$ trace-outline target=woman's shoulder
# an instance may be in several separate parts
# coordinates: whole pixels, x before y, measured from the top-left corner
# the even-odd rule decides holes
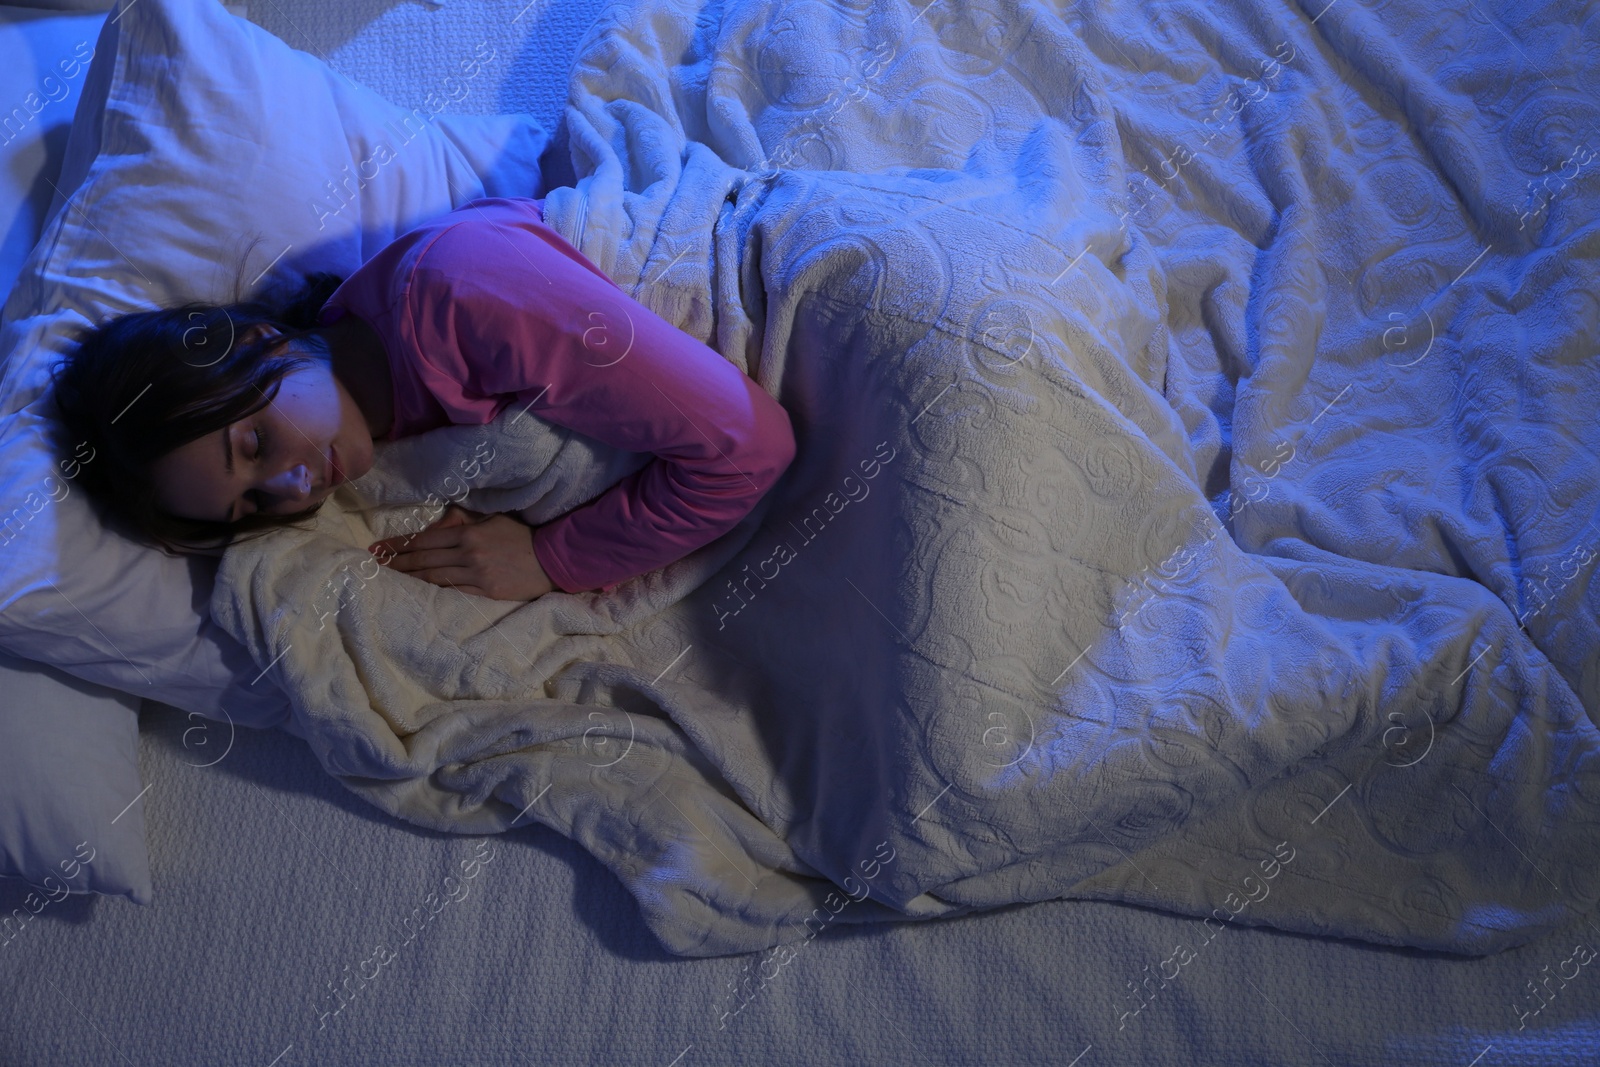
[[[435,232],[441,237],[450,232],[462,229],[473,230],[498,226],[543,225],[542,200],[517,197],[483,197],[465,203],[425,224],[425,228]]]
[[[510,197],[483,197],[465,203],[447,212],[428,218],[398,235],[361,268],[364,273],[399,279],[402,289],[411,274],[425,261],[431,266],[443,259],[457,260],[464,256],[470,260],[475,249],[483,250],[484,229],[524,228],[542,225],[542,200]]]
[[[542,218],[542,199],[491,197],[468,202],[432,224],[401,265],[419,295],[483,290],[498,293],[526,293],[530,277],[560,287],[572,282],[573,263],[612,285],[606,276]]]
[[[486,196],[465,203],[451,212],[451,214],[466,213],[470,209],[475,212],[488,211],[505,211],[523,215],[531,214],[534,218],[542,220],[543,198],[492,196]]]
[[[516,242],[504,240],[507,236],[546,229],[542,217],[542,201],[526,198],[486,197],[467,202],[449,212],[431,219],[404,235],[409,250],[399,265],[415,268],[426,266],[449,274],[482,266],[498,257]]]

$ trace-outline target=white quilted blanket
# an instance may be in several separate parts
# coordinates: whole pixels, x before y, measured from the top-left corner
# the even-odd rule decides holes
[[[1562,924],[1600,898],[1600,521],[1600,299],[1600,60],[1594,35],[1554,4],[1518,4],[1513,23],[1475,6],[1446,18],[1419,1],[1084,3],[1067,10],[1035,0],[641,2],[611,9],[581,48],[568,114],[578,185],[550,192],[546,217],[634,296],[724,353],[789,407],[800,444],[795,467],[743,525],[684,561],[602,596],[555,594],[521,607],[473,598],[372,567],[360,546],[438,512],[329,510],[315,533],[286,532],[228,551],[211,609],[289,688],[299,729],[331,772],[391,813],[439,829],[481,834],[536,819],[575,837],[622,877],[670,950],[704,956],[797,941],[838,922],[922,918],[1061,896],[1122,900],[1230,921],[1470,953],[1499,951]],[[394,443],[357,488],[386,506],[431,492],[541,521],[588,498],[642,460],[510,417]]]

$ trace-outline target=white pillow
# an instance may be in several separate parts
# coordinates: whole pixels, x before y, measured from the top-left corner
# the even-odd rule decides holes
[[[15,6],[65,12],[99,12],[103,13],[111,8],[112,4],[111,0],[25,0]]]
[[[122,0],[102,24],[43,231],[0,318],[0,650],[93,684],[84,686],[39,667],[0,660],[0,685],[13,700],[0,708],[0,871],[49,889],[71,872],[70,888],[151,899],[141,801],[118,819],[110,803],[138,791],[137,698],[149,698],[230,723],[268,727],[287,720],[283,693],[207,615],[216,560],[170,557],[106,531],[74,484],[73,441],[53,452],[49,366],[71,349],[65,330],[117,313],[173,304],[185,298],[226,300],[243,231],[263,235],[261,267],[284,251],[261,285],[321,269],[347,275],[391,240],[417,224],[483,195],[541,195],[537,161],[549,135],[528,116],[439,116],[451,97],[436,94],[425,109],[403,111],[209,0]],[[455,85],[466,84],[494,54],[463,56]],[[348,177],[344,203],[324,185]],[[381,143],[394,157],[373,168]]]
[[[121,0],[104,23],[74,123],[53,214],[4,308],[0,350],[0,502],[0,607],[0,649],[129,693],[235,723],[264,726],[285,722],[288,707],[280,690],[206,614],[217,561],[203,557],[173,558],[104,529],[71,479],[89,451],[67,440],[53,453],[49,366],[72,348],[64,332],[72,324],[189,299],[226,300],[247,238],[262,235],[251,270],[273,269],[259,284],[323,269],[346,276],[404,231],[484,195],[540,195],[537,159],[549,136],[530,116],[448,116],[403,111],[210,0]],[[456,83],[466,85],[493,58],[492,51],[462,56]]]
[[[144,801],[138,759],[138,698],[63,675],[55,669],[0,654],[0,849],[0,875],[24,878],[35,886],[21,913],[0,919],[0,948],[23,933],[31,917],[70,891],[122,895],[144,905],[152,899],[151,875],[145,836]]]
[[[0,4],[0,88],[0,294],[9,292],[27,255],[36,242],[53,199],[53,186],[61,168],[65,145],[104,14],[65,14]]]

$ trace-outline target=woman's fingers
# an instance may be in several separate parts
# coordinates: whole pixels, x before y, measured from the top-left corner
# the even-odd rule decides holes
[[[452,515],[414,536],[375,543],[370,548],[381,564],[434,584],[493,599],[528,601],[553,590],[554,586],[541,568],[533,548],[530,527],[519,520],[505,515],[490,515],[474,518],[467,512],[468,522]]]
[[[407,556],[424,551],[459,547],[465,529],[474,523],[467,521],[459,521],[446,524],[442,521],[409,537],[397,537],[376,542],[367,549],[375,555],[380,555],[379,549],[384,549],[394,557],[393,563],[399,563]]]
[[[368,551],[376,555],[401,555],[423,549],[449,547],[459,544],[459,534],[435,534],[434,531],[456,530],[482,521],[488,516],[451,504],[436,522],[416,534],[382,539],[369,546]]]
[[[476,576],[466,568],[456,567],[441,567],[412,572],[412,576],[436,585],[474,594],[483,595],[477,586],[472,584]]]
[[[463,570],[467,567],[463,551],[459,546],[407,551],[397,555],[385,565],[393,570],[414,574],[424,571],[445,568],[451,568]]]

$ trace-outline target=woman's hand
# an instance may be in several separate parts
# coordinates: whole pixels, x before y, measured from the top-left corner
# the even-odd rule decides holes
[[[533,552],[532,527],[509,515],[476,513],[452,504],[438,521],[418,534],[385,539],[368,547],[382,564],[440,586],[451,587],[497,600],[531,601],[555,589]]]

